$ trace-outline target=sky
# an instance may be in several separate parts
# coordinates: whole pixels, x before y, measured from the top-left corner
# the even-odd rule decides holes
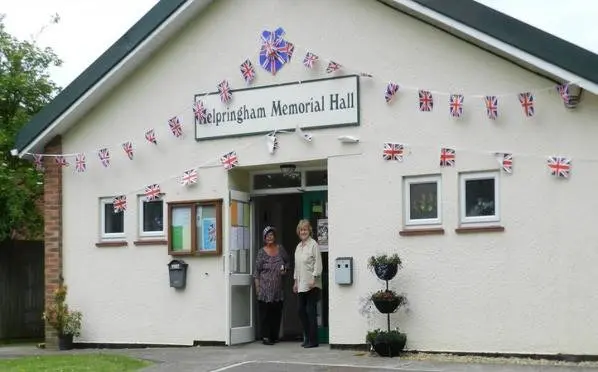
[[[63,61],[63,65],[50,71],[52,79],[64,88],[120,37],[141,17],[159,1],[156,0],[0,0],[0,13],[5,15],[5,24],[9,32],[20,39],[36,39],[40,46],[51,46]],[[598,54],[598,36],[591,31],[598,16],[598,0],[475,0]],[[60,17],[59,24],[50,24],[51,17],[57,13]]]

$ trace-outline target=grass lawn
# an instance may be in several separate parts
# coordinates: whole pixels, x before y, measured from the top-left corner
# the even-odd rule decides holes
[[[0,359],[0,371],[5,372],[27,372],[50,371],[70,372],[87,371],[117,372],[136,371],[152,364],[149,362],[135,359],[120,355],[98,354],[84,354],[79,355],[55,355],[26,357],[14,359]]]

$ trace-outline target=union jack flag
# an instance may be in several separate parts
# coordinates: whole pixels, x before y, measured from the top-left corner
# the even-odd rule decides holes
[[[498,98],[495,96],[486,96],[484,99],[487,115],[489,119],[494,120],[497,118],[498,114]]]
[[[36,170],[41,171],[45,170],[44,169],[43,164],[43,156],[39,154],[35,154],[33,155],[33,159],[34,165]]]
[[[556,89],[559,95],[562,99],[565,105],[567,105],[570,103],[569,86],[568,84],[561,84],[563,85],[558,85],[557,84]]]
[[[399,89],[399,85],[393,82],[389,82],[387,85],[385,93],[385,99],[388,104],[393,98],[398,91]]]
[[[161,190],[160,191],[160,186],[157,184],[153,184],[145,187],[145,196],[147,201],[151,201],[159,199]]]
[[[447,148],[443,148],[441,149],[440,158],[440,166],[443,167],[451,167],[455,165],[455,150],[453,149]]]
[[[129,141],[126,142],[122,144],[123,149],[130,160],[132,160],[134,155],[133,146],[131,142]]]
[[[550,170],[551,175],[556,177],[567,178],[570,176],[571,164],[571,160],[565,157],[551,156],[548,160],[547,164]]]
[[[168,123],[171,130],[174,136],[178,138],[182,136],[183,128],[182,130],[182,125],[180,121],[179,117],[176,116],[169,119]]]
[[[233,168],[238,165],[238,159],[237,155],[235,151],[231,151],[220,158],[220,160],[222,164],[226,170],[229,170]]]
[[[534,116],[535,111],[534,108],[534,97],[532,93],[530,92],[526,92],[524,93],[520,93],[518,96],[525,115],[526,117],[530,117]]]
[[[326,69],[327,74],[328,73],[332,73],[341,69],[342,66],[339,64],[333,61],[330,61]]]
[[[69,164],[64,156],[60,155],[55,157],[56,164],[62,167],[68,167],[69,165]]]
[[[451,94],[449,98],[450,115],[453,117],[458,118],[462,116],[463,114],[463,107],[464,99],[463,95],[459,94]]]
[[[113,200],[114,213],[118,213],[126,211],[127,207],[127,199],[125,195],[120,196],[116,197]]]
[[[316,54],[309,52],[307,52],[304,58],[303,62],[304,66],[311,69],[319,58]]]
[[[145,136],[146,140],[149,142],[157,145],[157,140],[154,129],[149,129],[151,130],[146,131]]]
[[[196,102],[195,103],[193,107],[194,115],[198,123],[200,124],[204,123],[207,115],[207,110],[204,105],[203,101],[200,100]]]
[[[98,154],[101,162],[104,167],[108,167],[110,164],[110,156],[108,148],[102,148],[104,149],[100,149]]]
[[[283,51],[287,53],[287,62],[291,62],[290,61],[294,52],[294,48],[295,48],[293,43],[286,41],[286,43],[285,47],[282,48]]]
[[[80,153],[76,155],[75,164],[75,168],[77,172],[85,172],[86,168],[86,159],[84,154],[82,153]]]
[[[197,169],[189,169],[191,170],[184,171],[182,176],[181,179],[181,185],[186,186],[197,183],[198,179],[198,174],[196,170]]]
[[[262,67],[274,75],[282,68],[284,64],[290,61],[289,50],[292,55],[293,47],[288,46],[286,41],[282,38],[285,32],[282,28],[278,28],[274,32],[266,31],[262,31],[262,38],[263,42],[259,54],[259,62]]]
[[[383,156],[383,160],[394,160],[401,161],[403,160],[404,146],[403,144],[395,143],[384,143]]]
[[[419,107],[420,111],[425,112],[429,112],[433,110],[433,97],[430,91],[424,90],[420,90],[419,93]]]
[[[250,83],[254,80],[256,73],[253,65],[249,59],[247,59],[240,65],[240,69],[242,76],[246,83]]]
[[[512,154],[508,153],[503,153],[501,162],[502,170],[507,173],[511,174],[512,173],[513,159]]]
[[[232,98],[232,92],[230,88],[229,84],[227,80],[224,80],[218,84],[218,89],[220,97],[222,102],[226,104],[230,102]]]

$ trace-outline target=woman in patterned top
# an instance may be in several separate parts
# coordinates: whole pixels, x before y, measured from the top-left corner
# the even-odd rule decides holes
[[[267,226],[263,231],[264,247],[260,249],[257,255],[254,275],[255,285],[258,301],[258,307],[261,329],[262,338],[265,345],[272,345],[278,341],[282,312],[283,302],[283,277],[286,273],[289,260],[287,253],[282,246],[276,243],[276,232],[275,228],[271,226]]]

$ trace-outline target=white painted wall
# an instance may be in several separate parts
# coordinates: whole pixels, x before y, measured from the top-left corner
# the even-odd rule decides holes
[[[329,158],[330,261],[339,256],[355,257],[354,285],[343,289],[330,282],[330,342],[336,344],[362,344],[367,330],[386,325],[382,314],[371,323],[358,312],[360,298],[383,285],[365,267],[369,254],[399,251],[406,265],[392,285],[409,296],[409,309],[393,315],[393,323],[408,333],[409,349],[450,351],[596,354],[598,342],[594,336],[598,321],[598,298],[594,293],[597,231],[591,220],[598,205],[594,195],[595,145],[598,98],[587,94],[577,111],[567,112],[552,89],[537,94],[537,116],[526,120],[515,96],[501,98],[501,117],[495,124],[486,120],[481,99],[473,100],[467,94],[497,94],[549,87],[554,84],[440,31],[378,3],[355,0],[242,2],[221,0],[209,8],[64,137],[64,152],[73,153],[113,146],[112,166],[104,170],[94,154],[87,154],[91,163],[86,174],[64,173],[64,268],[71,303],[85,312],[82,342],[189,344],[194,340],[225,341],[227,328],[223,258],[189,258],[188,288],[180,294],[168,287],[166,264],[170,259],[165,246],[136,246],[138,217],[134,195],[150,183],[159,182],[169,201],[226,197],[227,175],[215,160],[234,147],[243,166]],[[245,86],[237,68],[248,56],[256,61],[261,30],[285,27],[288,39],[298,45],[293,61],[272,78],[258,66],[257,86],[303,80],[324,76],[301,66],[305,47],[324,57],[377,76],[361,81],[361,128],[318,130],[310,145],[293,135],[281,135],[279,152],[270,156],[261,136],[196,143],[193,138],[191,103],[194,94],[215,90],[217,82],[227,77],[234,89]],[[458,171],[498,169],[491,151],[513,151],[515,158],[514,175],[501,177],[501,206],[503,233],[458,235],[453,231],[458,225]],[[402,176],[422,174],[442,174],[444,236],[398,237],[402,226]],[[130,205],[126,215],[127,248],[95,248],[99,235],[98,197],[128,193]],[[437,96],[433,113],[418,112],[416,91],[403,91],[389,107],[382,96],[390,78],[404,85],[466,94],[466,117],[456,121],[449,118],[446,96]],[[556,180],[547,175],[546,155],[571,155],[574,168],[571,180]],[[413,153],[401,164],[381,161],[382,143],[388,141],[410,143]],[[211,161],[200,172],[200,184],[190,190],[180,187],[172,177],[184,170]],[[457,148],[457,167],[440,170],[437,162],[441,145]],[[168,132],[167,119],[180,113],[187,131],[185,139],[176,139]],[[139,144],[133,163],[119,152],[121,141],[132,140]],[[345,133],[361,137],[359,145],[341,145],[334,137]],[[157,128],[158,147],[144,143],[143,132],[153,126]]]

